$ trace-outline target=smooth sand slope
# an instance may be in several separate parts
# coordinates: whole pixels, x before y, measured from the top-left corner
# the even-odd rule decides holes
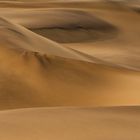
[[[67,8],[49,8],[47,9],[27,9],[23,10],[19,9],[10,9],[10,11],[6,11],[2,9],[0,11],[1,11],[0,15],[9,19],[15,23],[22,25],[29,29],[30,29],[35,32],[39,33],[44,36],[60,43],[65,43],[84,42],[91,41],[99,39],[102,37],[106,38],[108,36],[112,37],[112,34],[116,34],[118,30],[115,26],[101,19],[96,16],[91,12],[86,10]]]
[[[140,107],[119,107],[118,108],[94,109],[62,108],[46,109],[48,108],[40,109],[30,109],[10,111],[4,111],[0,112],[0,123],[3,127],[0,127],[0,137],[4,140],[9,140],[9,139],[13,140],[17,139],[24,140],[35,140],[39,139],[44,140],[48,139],[51,140],[59,140],[57,139],[66,140],[87,140],[85,139],[94,140],[92,139],[99,140],[139,140],[140,118],[139,120],[140,114]]]
[[[96,1],[50,1],[44,0],[44,2],[32,2],[26,1],[20,2],[0,1],[0,111],[0,138],[3,140],[47,140],[45,139],[54,140],[87,140],[140,140],[140,118],[139,114],[140,106],[140,54],[140,15],[134,4],[128,2]]]
[[[124,69],[116,66],[112,66],[107,63],[103,62],[99,62],[98,60],[92,58],[91,60],[85,55],[81,54],[57,44],[56,44],[51,41],[32,33],[19,25],[13,24],[1,18],[1,36],[0,57],[1,63],[0,67],[1,73],[1,82],[0,89],[1,97],[0,95],[1,104],[0,109],[13,108],[45,106],[76,106],[74,105],[83,106],[110,106],[118,105],[116,106],[125,105],[139,105],[140,101],[139,97],[139,93],[140,73],[136,71],[132,71],[128,69]]]
[[[38,52],[42,54],[48,54],[56,56],[60,56],[62,57],[75,59],[82,60],[87,59],[76,53],[70,49],[65,48],[58,44],[48,39],[46,39],[33,33],[30,31],[29,31],[23,27],[19,25],[11,23],[11,22],[3,18],[0,19],[1,29],[1,35],[0,33],[1,38],[1,42],[2,44],[11,48],[11,47],[16,49],[20,49],[24,51],[27,51]]]

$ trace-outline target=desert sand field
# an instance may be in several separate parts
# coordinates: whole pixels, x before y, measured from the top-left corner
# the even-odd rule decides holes
[[[0,0],[0,140],[140,140],[140,0],[80,0],[25,0],[5,1]]]

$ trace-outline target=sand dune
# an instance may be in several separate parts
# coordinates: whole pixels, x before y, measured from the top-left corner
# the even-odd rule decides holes
[[[34,107],[41,106],[106,106],[135,105],[139,105],[140,101],[138,97],[139,97],[139,90],[140,76],[139,72],[133,71],[126,69],[104,62],[89,57],[72,50],[64,47],[54,42],[35,34],[21,26],[1,18],[1,37],[0,56],[1,64],[0,68],[1,72],[1,80],[0,91],[1,109],[12,108]]]
[[[58,44],[48,39],[46,39],[31,32],[24,28],[19,25],[15,24],[13,24],[5,19],[1,18],[0,20],[1,28],[1,41],[2,45],[7,46],[11,48],[12,47],[16,49],[21,49],[26,52],[27,51],[38,52],[42,54],[47,54],[51,55],[58,56],[75,59],[84,60],[84,57],[81,57],[83,56],[76,53],[70,49],[65,48]],[[86,61],[86,58],[85,59]]]
[[[139,26],[140,22],[138,14],[134,12],[126,6],[122,6],[120,12],[120,8],[117,4],[115,10],[100,8],[93,9],[92,11],[86,10],[62,8],[42,9],[43,10],[31,9],[22,10],[16,9],[12,9],[10,12],[8,11],[1,10],[1,16],[5,17],[16,23],[24,26],[39,34],[44,36],[56,42],[61,43],[67,47],[74,49],[91,56],[102,61],[106,61],[108,63],[112,63],[112,65],[116,65],[127,68],[135,70],[140,70],[139,59],[139,37],[140,31],[137,27]]]
[[[35,1],[29,0],[30,1],[24,0],[14,0],[6,1],[0,0],[0,7],[5,8],[9,8],[7,7],[14,8],[56,8],[60,7],[63,8],[61,7],[69,8],[67,7],[76,8],[85,8],[83,9],[89,8],[93,8],[97,9],[98,8],[109,9],[113,10],[116,9],[116,5],[118,6],[117,9],[119,8],[120,10],[124,5],[125,3],[126,5],[125,0],[120,1],[110,0],[33,0]],[[122,4],[123,6],[121,6]]]
[[[59,139],[64,140],[83,140],[87,139],[92,140],[113,140],[140,140],[139,132],[140,126],[139,112],[140,100],[140,45],[140,28],[139,1],[133,1],[126,0],[122,1],[102,0],[51,0],[34,1],[20,0],[15,1],[0,1],[0,138],[3,140],[35,140],[39,139],[46,140],[46,139],[53,140]]]
[[[116,106],[125,105],[139,105],[140,101],[138,97],[139,97],[139,85],[140,81],[139,76],[140,76],[139,72],[129,70],[117,67],[118,66],[111,66],[103,64],[91,63],[84,61],[73,59],[68,59],[56,56],[47,55],[43,55],[38,52],[33,52],[16,48],[9,47],[2,43],[0,50],[0,58],[1,64],[0,68],[1,72],[1,82],[0,89],[1,97],[1,109],[10,108],[30,107],[37,106],[72,106],[76,105],[79,106],[105,106],[112,105],[110,106],[118,105]]]
[[[17,10],[5,11],[1,10],[1,15],[17,23],[26,27],[39,34],[58,42],[63,43],[64,43],[85,42],[90,41],[108,38],[112,37],[113,35],[117,33],[117,28],[114,26],[98,18],[88,11],[73,9],[69,9],[59,8],[59,9],[29,10],[23,10],[25,11]],[[17,15],[16,11],[17,12],[19,13]]]
[[[57,139],[66,140],[72,140],[70,139],[76,140],[78,139],[83,140],[87,139],[92,140],[94,139],[99,140],[107,139],[110,140],[114,139],[115,140],[129,140],[133,139],[135,140],[139,140],[140,119],[139,118],[140,116],[139,107],[118,107],[120,108],[88,109],[83,109],[63,108],[45,109],[47,108],[41,109],[27,109],[23,110],[5,111],[0,112],[0,122],[4,127],[0,126],[0,136],[3,140],[16,139],[25,140],[30,140],[39,139],[46,140],[46,138],[52,140],[59,140]]]

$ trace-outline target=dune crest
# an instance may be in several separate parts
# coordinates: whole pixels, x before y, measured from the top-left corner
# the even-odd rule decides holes
[[[88,61],[89,60],[85,57],[75,52],[70,49],[63,47],[60,45],[48,39],[44,38],[41,36],[35,34],[21,26],[13,23],[3,18],[0,19],[1,31],[1,41],[4,45],[18,49],[22,49],[25,51],[27,51],[38,52],[42,54],[46,54],[50,55],[59,56],[67,58],[75,59],[80,60],[84,60],[84,59]]]

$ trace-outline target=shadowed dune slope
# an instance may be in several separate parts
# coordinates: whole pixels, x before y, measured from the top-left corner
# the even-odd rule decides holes
[[[51,9],[37,10],[33,10],[35,9],[20,11],[22,10],[17,10],[3,11],[2,9],[0,15],[9,19],[28,28],[37,33],[53,40],[62,43],[67,43],[84,42],[96,40],[100,40],[108,38],[115,36],[116,33],[117,35],[117,28],[114,26],[105,21],[100,19],[93,15],[93,13],[85,10],[71,9],[59,8],[53,9],[49,8]]]
[[[36,33],[37,33],[53,40],[60,43],[74,43],[81,42],[79,43],[86,42],[91,42],[95,40],[101,40],[115,36],[116,33],[117,35],[117,29],[116,27],[93,15],[93,13],[88,11],[72,9],[51,9],[43,15],[47,16],[46,21],[44,19],[43,23],[45,24],[46,22],[46,25],[42,25],[40,24],[37,26],[28,27],[28,25],[26,26]],[[49,19],[49,23],[48,21]]]
[[[105,9],[109,9],[113,10],[116,9],[116,5],[119,5],[119,10],[121,10],[122,6],[120,6],[125,4],[125,1],[106,0],[33,0],[35,1],[29,0],[30,1],[24,0],[17,0],[3,1],[1,0],[0,3],[0,7],[5,8],[9,7],[12,8],[51,8],[49,7],[54,8],[60,7],[71,8],[96,8]],[[117,8],[118,10],[118,7]]]
[[[139,120],[140,114],[140,107],[117,107],[119,108],[114,108],[92,109],[85,109],[61,108],[51,109],[47,108],[41,109],[33,109],[5,111],[0,111],[0,124],[2,124],[0,127],[0,137],[4,140],[14,139],[27,140],[33,140],[38,138],[44,140],[48,139],[51,140],[59,140],[57,139],[66,140],[72,140],[70,139],[76,140],[78,139],[83,140],[87,139],[92,140],[101,140],[105,139],[110,140],[130,140],[134,139],[135,140],[139,140],[140,118]]]
[[[44,38],[41,36],[35,34],[21,26],[16,24],[12,23],[9,21],[3,18],[0,18],[0,26],[1,30],[0,31],[0,38],[1,44],[5,45],[6,46],[12,47],[16,49],[20,49],[24,51],[29,51],[38,52],[42,54],[47,54],[51,55],[64,57],[73,59],[84,60],[91,61],[85,58],[87,57],[82,56],[75,52],[70,49],[62,47],[62,46],[48,39]]]
[[[140,49],[139,48],[140,43],[139,42],[139,37],[140,31],[138,27],[140,23],[140,19],[138,14],[134,12],[126,5],[122,5],[120,10],[120,4],[114,4],[115,10],[110,9],[106,9],[97,7],[91,10],[66,8],[57,8],[35,9],[37,8],[31,9],[23,9],[25,10],[11,8],[10,11],[1,9],[0,15],[9,19],[15,23],[20,24],[33,31],[50,39],[59,43],[63,43],[63,46],[68,47],[100,60],[109,63],[130,69],[139,71],[140,67],[139,58]]]

